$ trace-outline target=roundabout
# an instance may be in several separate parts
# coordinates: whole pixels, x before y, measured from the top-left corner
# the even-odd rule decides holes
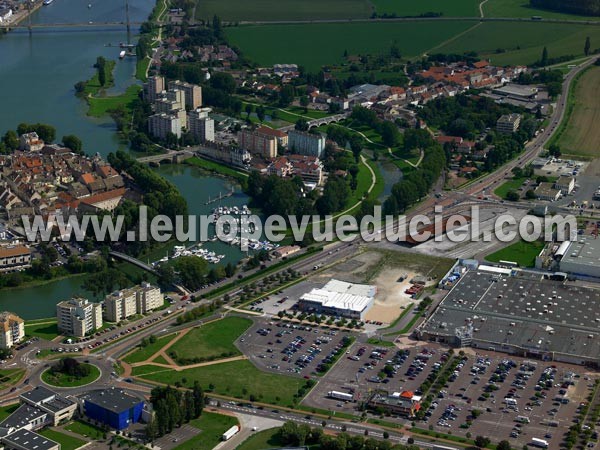
[[[102,375],[100,368],[92,364],[86,363],[82,363],[78,365],[88,374],[82,375],[74,375],[61,371],[57,371],[52,367],[48,368],[41,373],[40,378],[43,383],[54,388],[72,388],[85,386],[96,382]]]

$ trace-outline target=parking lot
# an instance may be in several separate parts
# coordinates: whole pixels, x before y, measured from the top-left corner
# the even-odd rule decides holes
[[[417,420],[416,427],[462,436],[488,436],[495,441],[507,439],[515,449],[531,442],[532,437],[548,441],[550,448],[560,448],[564,436],[577,414],[581,402],[585,401],[593,386],[595,375],[586,374],[583,367],[520,358],[498,353],[476,354],[468,350],[440,391],[419,392],[420,385],[432,374],[441,373],[441,365],[451,357],[446,350],[436,344],[412,345],[408,348],[383,348],[355,343],[350,351],[319,383],[304,400],[305,405],[358,415],[357,407],[360,402],[367,400],[374,390],[393,392],[411,391],[416,395],[433,396],[431,407],[422,410],[423,420]],[[330,390],[353,395],[354,401],[329,398]],[[409,418],[386,417],[387,420],[409,423]],[[381,373],[385,365],[391,366],[389,375]],[[373,358],[373,352],[382,353],[381,357]]]
[[[243,353],[248,356],[251,361],[261,369],[281,373],[298,375],[307,378],[316,375],[323,366],[334,362],[335,354],[347,351],[342,346],[344,341],[350,334],[327,328],[296,325],[283,322],[260,320],[239,338],[238,345]]]

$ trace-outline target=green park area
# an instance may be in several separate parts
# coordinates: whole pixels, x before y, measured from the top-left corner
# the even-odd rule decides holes
[[[494,194],[503,199],[507,199],[507,194],[512,191],[516,191],[522,186],[526,179],[525,177],[515,177],[505,182],[496,189],[494,190]]]
[[[136,348],[134,351],[126,355],[123,359],[126,362],[130,364],[145,361],[147,360],[175,338],[177,334],[172,334],[158,338],[151,338],[143,340]]]
[[[492,262],[508,261],[517,263],[520,267],[535,267],[535,259],[545,245],[542,241],[525,242],[527,241],[519,241],[506,247],[487,256],[485,259]]]
[[[101,429],[93,425],[80,420],[76,420],[63,427],[68,431],[72,432],[92,440],[98,440],[103,438],[106,433]]]
[[[132,85],[127,88],[123,94],[117,95],[95,96],[86,98],[89,104],[88,115],[95,117],[101,117],[110,113],[110,111],[120,108],[130,109],[132,102],[138,99],[141,87],[137,85]]]
[[[257,432],[249,437],[237,447],[237,450],[260,450],[272,448],[280,448],[285,446],[279,437],[279,428],[272,428]]]
[[[54,318],[48,318],[46,319],[41,319],[29,321],[25,322],[25,333],[27,337],[38,337],[50,341],[57,337],[59,333],[57,325],[57,320]]]
[[[51,429],[45,429],[38,432],[47,438],[52,440],[60,444],[61,450],[74,450],[86,444],[86,442],[82,440],[58,431]]]
[[[305,66],[308,71],[317,71],[324,65],[341,64],[344,60],[344,53],[353,54],[381,54],[393,44],[397,45],[402,55],[409,58],[420,55],[472,26],[472,22],[464,21],[446,21],[438,23],[418,22],[397,23],[393,22],[361,23],[345,23],[243,26],[226,28],[226,34],[231,43],[241,48],[247,57],[261,65],[269,65],[289,61]]]
[[[250,319],[239,317],[227,317],[192,329],[184,336],[168,349],[168,354],[176,360],[180,365],[211,360],[239,355],[240,353],[234,344],[235,340],[249,328],[253,324]]]
[[[196,13],[196,19],[210,20],[215,15],[219,16],[223,21],[261,21],[335,19],[346,19],[367,18],[371,16],[373,8],[368,0],[304,0],[300,2],[293,0],[257,0],[250,2],[243,0],[205,0],[197,2]]]
[[[200,430],[199,434],[177,446],[173,450],[211,450],[221,442],[223,433],[233,426],[238,424],[237,418],[231,416],[207,412],[203,412],[201,416],[197,419],[190,421],[189,425]]]
[[[51,367],[43,372],[41,376],[42,381],[51,386],[58,387],[77,387],[86,385],[93,382],[100,377],[100,369],[92,364],[82,363],[78,365],[87,373],[84,375],[70,374]]]
[[[294,397],[307,381],[300,378],[263,372],[256,368],[253,364],[246,360],[239,360],[230,362],[220,363],[178,371],[154,366],[142,366],[133,368],[133,375],[142,379],[170,385],[180,384],[188,387],[193,386],[194,382],[198,381],[204,390],[212,391],[218,394],[247,400],[254,399],[261,402],[289,406],[294,404]]]

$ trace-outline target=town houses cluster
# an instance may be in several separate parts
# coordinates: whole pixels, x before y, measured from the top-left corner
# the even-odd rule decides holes
[[[127,192],[124,178],[109,164],[99,156],[85,156],[74,153],[69,149],[55,144],[45,144],[34,131],[20,136],[20,149],[9,155],[0,156],[0,206],[5,209],[11,221],[18,221],[22,215],[40,214],[49,219],[59,214],[69,214],[79,212],[92,212],[100,210],[113,211]]]

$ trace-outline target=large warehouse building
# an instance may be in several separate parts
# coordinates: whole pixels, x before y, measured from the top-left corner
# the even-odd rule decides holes
[[[454,286],[436,310],[414,333],[420,339],[442,342],[455,347],[470,347],[500,351],[523,356],[600,367],[600,290],[578,284],[547,280],[539,273],[517,271],[510,275],[488,271],[481,267],[466,273]]]
[[[580,237],[578,241],[572,241],[563,252],[559,265],[561,271],[577,276],[600,278],[600,241],[589,236],[585,237]]]
[[[91,419],[103,423],[116,430],[122,430],[129,427],[131,424],[139,422],[141,418],[144,405],[144,401],[136,396],[125,392],[122,390],[114,388],[110,389],[91,391],[80,397],[81,405],[84,414]]]
[[[301,310],[309,313],[324,314],[334,316],[338,316],[352,319],[363,320],[366,313],[372,307],[377,290],[376,286],[349,283],[333,279],[321,288],[312,290],[301,297],[298,302]]]

